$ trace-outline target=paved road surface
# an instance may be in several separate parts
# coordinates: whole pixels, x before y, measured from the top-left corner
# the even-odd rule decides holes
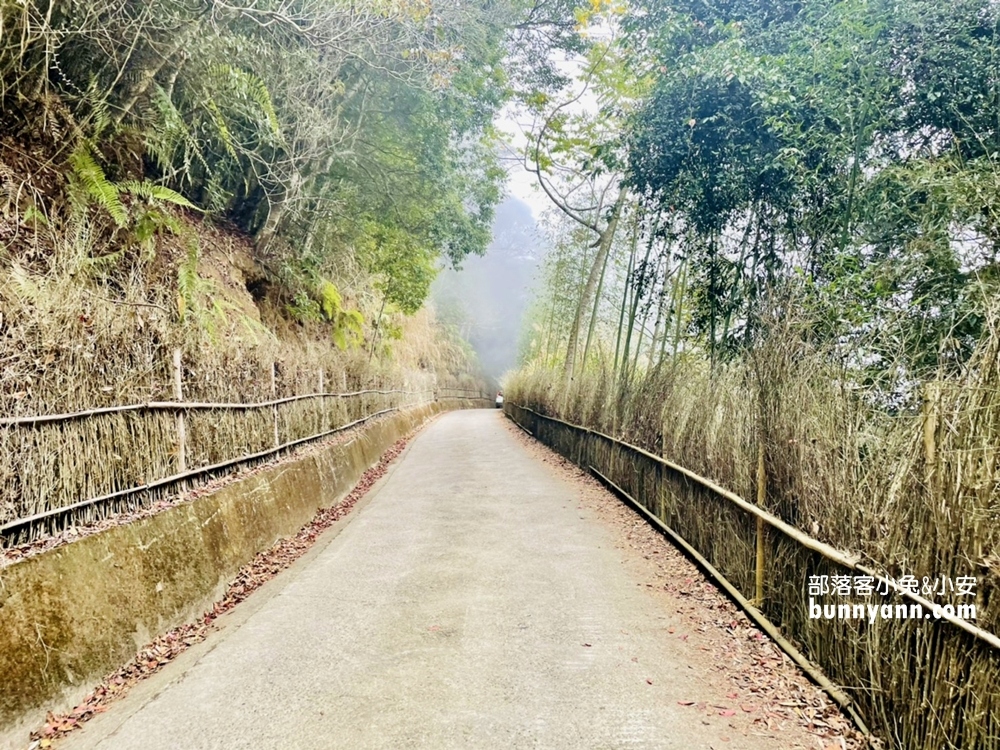
[[[737,734],[721,719],[708,720],[677,703],[680,698],[715,695],[704,670],[705,655],[685,654],[686,645],[666,635],[671,615],[629,576],[602,523],[578,508],[574,486],[520,446],[497,411],[449,412],[418,436],[373,497],[334,538],[241,606],[240,620],[145,683],[59,746],[102,750],[364,748],[744,748],[782,748],[777,740]]]

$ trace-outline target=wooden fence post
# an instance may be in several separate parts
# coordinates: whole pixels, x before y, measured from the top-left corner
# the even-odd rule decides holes
[[[326,398],[321,395],[320,398],[320,432],[327,430],[326,403]],[[318,378],[318,393],[323,394],[325,391],[325,376],[324,369],[320,367]]]
[[[754,604],[759,608],[763,606],[764,592],[765,546],[764,548],[765,526],[763,518],[758,516],[756,523],[756,556],[755,599]],[[766,498],[766,478],[765,449],[763,435],[760,435],[758,440],[757,481],[757,506],[765,510]]]
[[[277,405],[272,405],[273,427],[274,447],[276,448],[280,445],[279,430],[278,409]],[[271,393],[272,400],[277,399],[276,372],[276,363],[272,361],[270,377]]]
[[[187,467],[186,454],[186,433],[185,414],[183,410],[177,410],[176,415],[177,447],[177,469],[179,474],[185,472]],[[180,348],[175,348],[173,352],[174,387],[174,400],[181,403],[184,399],[183,388],[182,353]]]

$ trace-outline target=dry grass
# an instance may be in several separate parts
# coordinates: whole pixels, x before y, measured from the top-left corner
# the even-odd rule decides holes
[[[1000,337],[995,315],[991,332],[962,377],[933,384],[922,412],[893,416],[871,407],[846,385],[844,374],[832,371],[825,358],[803,346],[791,330],[777,336],[751,359],[711,374],[694,359],[651,373],[627,386],[613,387],[607,375],[593,374],[577,380],[569,394],[560,391],[558,375],[541,370],[521,372],[506,388],[510,401],[606,432],[685,466],[752,500],[756,497],[757,446],[764,442],[768,511],[896,578],[906,574],[933,579],[977,576],[977,625],[995,634],[1000,628]],[[775,532],[768,534],[764,612],[854,698],[863,715],[893,748],[1000,748],[1000,654],[956,628],[934,622],[810,620],[806,608],[808,576],[848,573]],[[721,498],[663,471],[652,461],[544,420],[532,420],[531,430],[579,463],[590,463],[644,502],[724,573],[749,599],[754,596],[755,521]],[[950,595],[930,597],[938,602],[955,601]]]

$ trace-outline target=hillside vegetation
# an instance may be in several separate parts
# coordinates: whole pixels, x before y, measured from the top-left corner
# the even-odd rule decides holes
[[[456,264],[486,248],[502,175],[494,155],[493,115],[515,91],[558,79],[544,60],[550,46],[570,37],[539,10],[519,3],[461,4],[401,1],[357,3],[322,0],[237,2],[61,2],[0,0],[0,357],[4,362],[0,400],[6,413],[30,413],[167,395],[170,351],[181,345],[196,394],[236,397],[267,389],[270,361],[279,360],[282,391],[315,381],[318,369],[348,386],[428,375],[443,384],[475,376],[467,347],[421,309],[440,263]],[[510,75],[505,61],[542,60],[527,77]]]

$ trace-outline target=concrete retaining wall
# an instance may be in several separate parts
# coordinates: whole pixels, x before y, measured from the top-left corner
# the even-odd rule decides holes
[[[24,746],[27,728],[43,722],[46,710],[73,707],[104,675],[130,659],[138,648],[174,626],[197,617],[220,597],[240,567],[279,538],[293,533],[311,519],[317,509],[337,502],[394,442],[444,409],[476,402],[441,402],[395,414],[366,428],[351,441],[252,475],[196,500],[130,524],[104,531],[0,570],[0,746]]]

